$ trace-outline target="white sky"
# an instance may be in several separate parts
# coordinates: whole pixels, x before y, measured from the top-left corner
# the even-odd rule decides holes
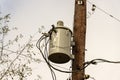
[[[45,26],[46,31],[50,29],[52,24],[55,24],[56,26],[56,22],[59,20],[63,20],[65,25],[71,29],[73,28],[73,24],[74,6],[74,0],[0,0],[0,12],[1,10],[2,14],[6,14],[10,13],[11,15],[11,26],[14,26],[19,28],[20,33],[27,34],[34,34],[40,26]],[[119,22],[108,15],[107,15],[98,9],[96,9],[94,14],[87,18],[87,25],[86,44],[86,49],[89,51],[86,51],[86,61],[89,60],[91,60],[95,58],[103,58],[108,60],[119,61],[120,61],[120,22]],[[113,64],[103,63],[93,66],[95,65],[92,65],[86,68],[86,74],[89,74],[97,80],[119,80],[120,78],[119,73],[120,75],[120,64]],[[120,12],[119,5],[120,1],[118,0],[89,0],[100,8],[111,14],[117,18],[120,19]],[[42,80],[48,80],[46,79],[52,80],[51,77],[50,72],[48,72],[47,68],[42,66],[46,66],[45,63],[41,63],[39,64],[41,65],[37,66],[36,71],[40,71],[39,72],[42,78]],[[64,74],[58,73],[57,74],[57,80],[66,80],[69,76]],[[91,12],[91,5],[88,2],[87,11]],[[87,80],[91,80],[93,79],[89,79]]]

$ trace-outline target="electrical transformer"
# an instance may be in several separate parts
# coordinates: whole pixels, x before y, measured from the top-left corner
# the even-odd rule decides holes
[[[72,32],[69,28],[65,27],[64,28],[64,23],[62,21],[58,21],[57,24],[57,28],[56,26],[52,32],[51,31],[49,46],[49,50],[48,59],[53,62],[56,63],[60,64],[61,63],[65,63],[69,61],[72,57],[71,50],[71,40]]]

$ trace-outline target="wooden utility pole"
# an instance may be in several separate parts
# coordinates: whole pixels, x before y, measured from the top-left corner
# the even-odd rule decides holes
[[[80,70],[82,67],[83,69],[83,64],[85,60],[85,39],[86,35],[85,37],[86,33],[86,0],[75,0],[75,6],[74,21],[74,26],[73,30],[74,34],[73,32],[74,36],[75,46],[73,48],[73,53],[75,56],[75,60],[74,58],[73,63],[72,65],[73,69],[72,69],[73,71]],[[84,71],[84,70],[81,71],[72,73],[72,80],[84,80],[84,74],[85,76]]]

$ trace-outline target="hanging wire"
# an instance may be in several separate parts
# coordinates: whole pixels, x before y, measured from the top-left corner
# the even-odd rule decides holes
[[[47,48],[49,40],[50,39],[48,35],[47,37],[46,34],[43,34],[38,41],[37,40],[36,46],[39,50],[41,54],[48,66],[51,72],[51,73],[53,80],[56,80],[56,75],[54,71],[53,70],[53,69],[59,71],[59,72],[68,73],[72,73],[79,72],[83,70],[91,64],[95,64],[94,65],[98,63],[104,62],[111,63],[117,63],[115,64],[120,63],[120,61],[111,61],[104,59],[94,59],[90,61],[88,61],[82,64],[81,66],[84,66],[78,70],[79,69],[77,69],[73,71],[66,71],[55,68],[53,65],[52,66],[48,59],[48,53]],[[41,42],[44,42],[44,46],[45,45],[43,50],[41,48]],[[42,51],[44,50],[44,52]]]
[[[44,42],[45,40],[44,46],[45,44],[44,49],[44,53],[45,57],[47,60],[48,62],[48,57],[47,59],[48,55],[48,48],[47,50],[49,40],[48,38],[48,41],[46,37],[45,39]]]
[[[92,64],[95,64],[103,62],[112,63],[116,64],[120,64],[120,61],[111,61],[104,59],[94,59],[90,61]]]
[[[47,47],[48,47],[48,42],[49,42],[50,38],[48,35],[51,35],[48,33],[48,34],[44,34],[40,37],[40,39],[37,41],[36,46],[39,50],[46,63],[46,62],[51,72],[51,73],[53,80],[56,80],[56,76],[54,71],[52,69],[59,71],[59,72],[63,72],[63,73],[75,73],[75,72],[79,72],[85,69],[86,67],[88,67],[90,64],[96,64],[101,62],[107,62],[107,63],[120,63],[120,61],[110,61],[105,59],[93,59],[94,60],[88,61],[82,64],[81,66],[84,66],[78,70],[78,69],[74,70],[74,71],[64,71],[64,70],[60,70],[61,69],[55,68],[53,65],[51,65],[51,63],[49,62],[49,60],[48,60],[48,50],[47,50]],[[43,50],[41,49],[41,43],[44,42],[44,46],[43,45],[44,49]],[[50,31],[49,31],[50,32]],[[43,51],[44,50],[44,51]]]
[[[48,59],[47,57],[48,57],[48,51],[47,51],[47,47],[49,46],[47,45],[49,41],[49,39],[47,40],[47,38],[45,38],[45,48],[44,48],[44,53],[46,53],[44,54],[45,55],[45,57],[47,59],[48,62],[50,61]],[[56,75],[52,68],[50,67],[50,65],[48,65],[50,69],[53,80],[56,80]],[[46,54],[46,55],[45,54]]]
[[[112,61],[104,59],[94,59],[90,61],[88,61],[85,63],[90,65],[91,64],[96,65],[98,63],[102,63],[106,62],[107,63],[120,64],[120,61]],[[90,77],[89,75],[84,79],[86,80],[90,78],[94,80],[96,79],[94,77]]]
[[[120,61],[112,61],[104,59],[93,59],[93,60],[85,62],[86,65],[87,63],[87,66],[86,67],[91,64],[95,65],[99,63],[104,63],[104,62],[108,63],[119,64],[120,64]],[[90,77],[89,74],[86,78],[86,80],[90,78],[94,80],[96,79],[94,77]]]
[[[42,35],[38,41],[36,45],[42,55],[42,56],[46,62],[51,72],[51,73],[53,80],[56,80],[56,77],[55,72],[54,72],[49,64],[49,63],[46,57],[48,57],[44,54],[43,53],[40,47],[41,47],[40,44],[41,46],[40,42],[48,37],[44,36],[46,35]],[[45,42],[46,42],[45,45],[46,47],[47,43],[46,40]],[[47,47],[44,48],[47,49]],[[45,49],[44,52],[46,52]]]
[[[78,70],[77,69],[73,71],[66,71],[55,68],[53,65],[51,65],[48,59],[48,54],[46,54],[47,52],[47,45],[49,41],[49,39],[52,37],[50,36],[52,31],[56,31],[52,29],[55,29],[53,28],[47,33],[49,34],[46,33],[42,35],[38,41],[37,40],[36,46],[39,50],[41,54],[48,66],[48,67],[52,67],[51,68],[60,72],[68,73],[79,72],[83,70],[89,65],[91,65],[87,63],[83,63],[83,67]],[[41,49],[41,42],[44,41],[45,39],[45,43],[44,54],[43,51]],[[47,42],[46,41],[47,38],[49,38]],[[48,37],[48,35],[49,35],[49,36]],[[82,66],[82,65],[81,64],[81,66]]]
[[[119,20],[118,18],[114,16],[102,9],[91,2],[87,0],[88,3],[92,5],[99,10],[108,15],[117,21],[120,22],[120,18]]]
[[[103,62],[116,64],[120,64],[120,61],[112,61],[104,59],[93,59],[93,60],[85,62],[86,64],[90,65],[91,64],[96,65],[98,63],[103,63]]]
[[[41,43],[42,40],[46,38],[43,34],[40,39],[38,41],[36,45],[42,55],[42,56],[48,65],[54,69],[58,71],[67,73],[71,73],[71,71],[63,71],[56,68],[52,66],[46,58],[43,52],[40,47]]]
[[[44,56],[47,54],[44,54],[40,47],[42,40],[43,40],[48,37],[44,36],[43,34],[40,39],[38,41],[36,45],[42,55],[42,56],[47,64],[48,64],[48,66],[60,72],[69,73],[78,72],[83,70],[91,64],[92,63],[83,63],[83,67],[81,69],[72,71],[65,71],[58,69],[51,65],[49,61],[48,62],[47,57]],[[82,66],[82,65],[81,64],[81,66]]]

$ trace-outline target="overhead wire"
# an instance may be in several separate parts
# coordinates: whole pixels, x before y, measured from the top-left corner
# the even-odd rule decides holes
[[[56,77],[54,72],[50,66],[48,60],[47,60],[45,55],[43,53],[40,47],[42,47],[40,45],[42,44],[40,44],[42,40],[46,38],[46,36],[42,35],[38,41],[36,45],[42,55],[42,56],[47,64],[51,72],[51,73],[53,80],[56,80]],[[45,44],[46,46],[46,43]]]
[[[106,11],[101,8],[97,6],[91,2],[87,0],[88,3],[92,5],[92,11],[95,11],[96,8],[99,10],[112,18],[117,21],[120,22],[120,19],[119,19]],[[90,61],[87,62],[90,64],[94,64],[94,65],[98,63],[102,63],[106,62],[107,63],[120,64],[120,61],[112,61],[104,59],[94,59]],[[91,79],[95,80],[94,76],[93,78],[92,76]]]
[[[94,59],[90,61],[92,62],[90,63],[95,64],[103,62],[112,63],[116,64],[120,64],[120,61],[112,61],[104,59]]]
[[[49,62],[50,61],[47,61],[46,57],[45,57],[43,52],[40,47],[40,45],[41,41],[45,38],[44,35],[42,36],[41,37],[38,41],[36,45],[40,52],[42,56],[48,65],[54,69],[58,71],[68,73],[72,73],[70,71],[66,71],[60,70],[52,66]]]
[[[49,39],[47,40],[45,37],[45,44],[44,53],[46,53],[45,58],[46,56],[46,58],[49,63],[48,56],[48,51],[47,50]],[[51,69],[50,65],[48,65],[50,69],[53,80],[56,80],[56,75],[52,68]]]
[[[93,6],[93,11],[97,8],[99,10],[113,18],[119,22],[120,22],[120,19],[119,19],[106,11],[99,7],[94,4],[88,0],[86,1]],[[104,59],[94,59],[90,61],[89,60],[88,64],[94,64],[102,62],[113,63],[120,63],[120,61],[111,61]],[[86,61],[86,63],[87,63],[87,62]]]
[[[91,65],[87,63],[88,64],[84,63],[83,62],[83,67],[78,70],[70,71],[66,71],[58,69],[51,65],[48,59],[47,60],[48,56],[45,56],[48,54],[43,53],[42,49],[41,51],[41,46],[40,46],[42,41],[46,39],[47,38],[46,35],[43,34],[38,41],[37,40],[36,46],[39,50],[42,55],[42,56],[47,64],[49,64],[47,65],[55,70],[60,71],[58,72],[71,73],[78,72],[85,69],[88,65]],[[48,49],[47,48],[48,41],[45,45],[46,47],[44,48]],[[44,52],[45,52],[45,51],[44,50]],[[81,66],[82,66],[82,65],[81,64]]]
[[[88,61],[82,64],[81,66],[84,66],[79,69],[72,71],[67,71],[61,70],[57,68],[56,68],[52,65],[51,64],[47,58],[48,58],[47,45],[48,47],[47,43],[48,45],[49,40],[48,36],[47,36],[43,34],[37,42],[36,45],[39,50],[41,54],[48,66],[51,72],[51,73],[53,80],[56,80],[56,75],[54,71],[53,70],[53,69],[59,71],[59,72],[68,73],[73,73],[78,72],[83,70],[91,64],[95,64],[94,65],[98,63],[104,62],[111,63],[117,63],[115,64],[120,63],[120,61],[111,61],[104,59],[94,59],[90,61]],[[45,40],[44,46],[45,44],[44,49],[44,53],[41,49],[41,42],[44,41]],[[48,39],[47,40],[47,38],[48,38]]]
[[[90,61],[85,62],[90,65],[91,64],[95,65],[99,63],[104,63],[104,62],[108,63],[119,64],[120,64],[120,61],[112,61],[104,59],[101,59],[97,58],[99,59],[94,59]],[[85,80],[88,80],[86,79],[90,78],[94,80],[96,79],[93,77],[88,76]]]
[[[36,46],[39,50],[41,54],[48,66],[51,72],[51,73],[53,80],[56,80],[56,75],[54,71],[53,70],[53,69],[59,71],[59,72],[68,73],[72,73],[79,72],[83,70],[91,64],[95,64],[94,65],[101,62],[114,63],[120,63],[120,61],[111,61],[104,59],[94,59],[90,61],[88,61],[82,64],[81,66],[84,66],[79,69],[78,69],[71,71],[66,70],[68,71],[66,71],[56,68],[52,65],[51,64],[48,59],[48,50],[47,52],[48,43],[50,39],[48,35],[44,34],[39,38],[39,39],[36,44]],[[44,42],[43,44],[44,44],[43,48],[44,47],[43,51],[41,48],[41,43]]]
[[[97,9],[108,15],[117,21],[120,22],[120,19],[119,19],[106,11],[101,8],[97,6],[91,2],[87,0],[88,3],[95,6]]]
[[[91,64],[95,65],[99,63],[103,63],[103,62],[116,64],[120,64],[120,61],[112,61],[104,59],[94,59],[90,61],[88,61],[85,63],[90,65]]]

